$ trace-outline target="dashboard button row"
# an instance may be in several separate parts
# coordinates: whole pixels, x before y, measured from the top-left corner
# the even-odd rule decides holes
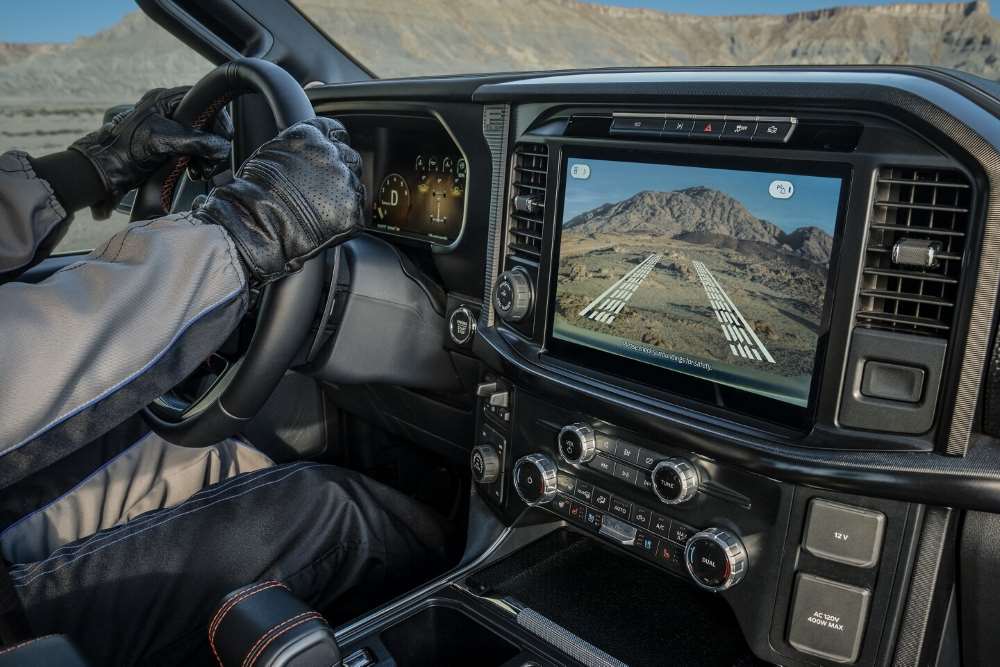
[[[701,116],[685,114],[658,114],[614,113],[610,129],[611,136],[630,136],[638,138],[689,139],[698,140],[719,140],[761,143],[784,143],[789,140],[797,124],[797,119],[789,117],[747,116],[724,115],[720,116]]]
[[[646,449],[624,440],[620,440],[603,433],[597,433],[595,437],[597,451],[620,461],[648,470],[652,469],[662,456],[651,450]],[[603,455],[598,454],[595,460]]]

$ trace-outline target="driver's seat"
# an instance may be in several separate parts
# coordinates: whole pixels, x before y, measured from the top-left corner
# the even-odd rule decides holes
[[[87,663],[65,635],[49,635],[27,640],[11,646],[0,649],[0,667],[40,667],[47,666],[72,667],[89,667]]]

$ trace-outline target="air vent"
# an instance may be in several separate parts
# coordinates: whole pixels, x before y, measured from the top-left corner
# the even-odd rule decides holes
[[[952,326],[960,279],[971,197],[970,184],[957,172],[901,168],[882,168],[878,175],[859,295],[858,326],[947,338]]]
[[[534,262],[540,260],[546,193],[546,184],[548,160],[548,152],[546,144],[535,144],[526,143],[515,146],[512,173],[511,199],[509,203],[509,219],[507,241],[507,256],[519,258]]]

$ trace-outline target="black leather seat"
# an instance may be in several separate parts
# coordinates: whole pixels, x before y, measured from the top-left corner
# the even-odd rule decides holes
[[[0,649],[0,667],[41,667],[45,666],[72,667],[87,667],[88,663],[82,658],[76,649],[64,635],[47,635],[22,642],[18,644]]]

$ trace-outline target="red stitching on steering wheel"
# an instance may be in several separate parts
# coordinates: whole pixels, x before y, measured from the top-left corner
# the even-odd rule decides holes
[[[172,202],[173,192],[177,182],[189,163],[191,158],[187,156],[182,156],[176,162],[170,173],[165,179],[161,188],[160,203],[163,213],[168,213]],[[221,108],[230,102],[234,98],[234,93],[226,93],[211,103],[191,124],[191,129],[201,130],[214,118]]]

